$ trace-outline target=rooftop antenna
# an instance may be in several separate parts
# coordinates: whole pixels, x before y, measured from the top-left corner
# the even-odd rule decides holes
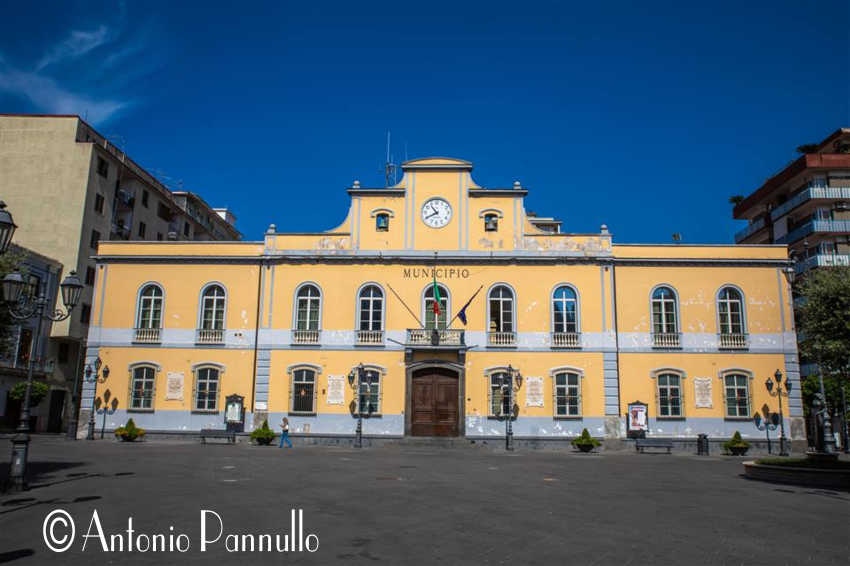
[[[389,187],[395,185],[397,182],[397,176],[398,166],[393,163],[390,152],[391,144],[391,133],[389,130],[387,133],[386,157],[385,168],[385,186]]]

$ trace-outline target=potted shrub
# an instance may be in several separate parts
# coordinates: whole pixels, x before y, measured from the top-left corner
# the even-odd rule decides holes
[[[145,434],[145,430],[136,426],[132,418],[130,418],[126,424],[127,425],[117,428],[114,432],[115,436],[122,441],[131,442],[143,438]]]
[[[271,444],[275,437],[275,433],[269,428],[268,421],[264,420],[261,427],[251,432],[251,439],[255,441],[259,445],[264,445],[266,446]]]
[[[745,455],[749,448],[750,444],[742,438],[739,431],[736,431],[731,439],[723,444],[726,451],[736,456],[741,456]]]
[[[599,441],[589,435],[588,429],[584,428],[581,435],[570,442],[573,446],[586,453],[601,445]]]

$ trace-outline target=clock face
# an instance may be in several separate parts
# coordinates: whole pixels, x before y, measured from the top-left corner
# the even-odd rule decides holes
[[[428,226],[434,228],[440,228],[446,226],[450,221],[452,214],[451,206],[446,200],[439,198],[427,200],[423,205],[421,214],[423,222]]]

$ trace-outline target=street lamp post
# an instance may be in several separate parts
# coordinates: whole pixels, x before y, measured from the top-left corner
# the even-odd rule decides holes
[[[506,450],[511,451],[514,449],[513,444],[513,435],[512,424],[514,409],[514,393],[518,391],[521,386],[522,380],[522,376],[518,370],[509,365],[506,372],[502,374],[500,384],[502,395],[502,400],[501,409],[502,415],[505,420],[506,432]],[[507,405],[507,411],[504,409]]]
[[[110,372],[108,365],[102,368],[102,379],[101,376],[102,359],[98,356],[94,363],[95,368],[93,372],[91,364],[86,367],[85,374],[86,381],[95,385],[104,383],[108,377]],[[93,403],[90,411],[89,420],[89,427],[87,433],[87,440],[94,440],[95,422],[95,407]],[[105,413],[104,415],[104,424],[105,422]],[[103,438],[103,433],[100,437]]]
[[[357,420],[355,447],[362,448],[363,418],[369,418],[374,410],[371,395],[371,387],[372,379],[362,362],[348,373],[348,380],[355,393],[353,411],[356,411]],[[365,393],[363,387],[367,387]]]
[[[783,375],[778,368],[773,376],[776,383],[776,390],[774,393],[774,382],[769,378],[766,379],[765,384],[769,394],[778,398],[779,406],[779,417],[781,434],[780,439],[780,456],[788,456],[789,454],[787,447],[787,443],[784,426],[784,419],[782,405],[782,396],[788,397],[792,387],[791,381],[786,378],[783,386]]]
[[[768,453],[771,454],[772,452],[770,436],[770,431],[775,431],[780,421],[780,418],[778,414],[769,412],[769,409],[766,404],[763,409],[764,415],[764,420],[758,412],[753,416],[754,424],[758,430],[761,430],[765,431],[766,435],[768,449]]]
[[[2,296],[12,317],[17,320],[37,319],[36,331],[32,340],[30,354],[27,366],[27,381],[18,429],[12,440],[13,447],[9,481],[11,490],[18,491],[27,489],[26,470],[28,457],[30,408],[30,403],[33,375],[33,358],[38,352],[38,346],[42,330],[42,324],[45,319],[57,322],[68,318],[79,300],[83,286],[73,270],[60,284],[63,302],[66,308],[65,313],[58,309],[51,312],[46,312],[48,301],[45,295],[44,289],[40,289],[37,298],[23,292],[27,285],[19,272],[15,271],[6,275],[2,281]],[[0,238],[4,237],[3,215],[7,214],[2,205],[0,209]]]

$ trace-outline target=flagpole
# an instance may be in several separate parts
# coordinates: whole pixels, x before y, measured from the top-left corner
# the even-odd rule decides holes
[[[455,315],[451,320],[447,326],[449,329],[456,318],[460,315],[459,314],[465,310],[465,309],[472,301],[483,288],[483,284],[478,289],[461,309],[459,309]]]
[[[403,305],[406,309],[414,318],[419,324],[422,329],[424,326],[420,320],[396,292],[388,282],[387,286],[396,297]]]

